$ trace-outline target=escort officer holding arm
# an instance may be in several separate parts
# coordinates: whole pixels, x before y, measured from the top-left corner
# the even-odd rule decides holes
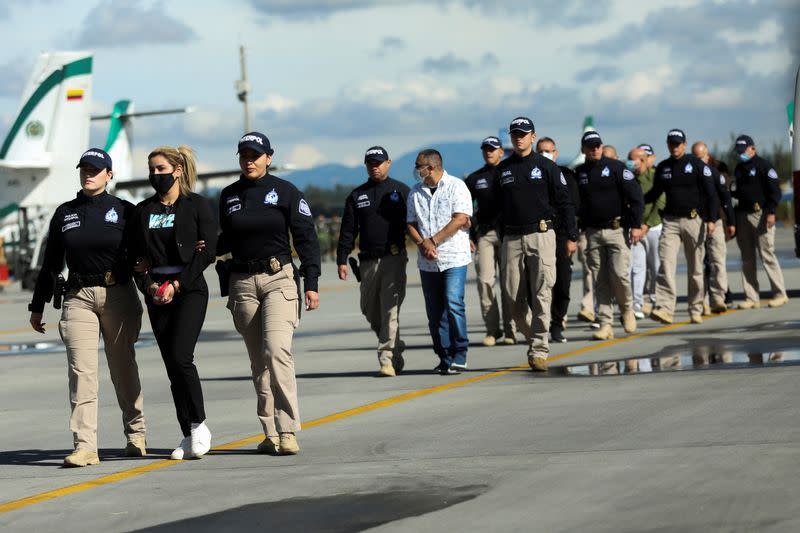
[[[348,257],[355,247],[355,240],[359,237],[360,304],[361,310],[378,338],[378,361],[380,366],[379,375],[391,377],[402,371],[404,364],[402,353],[405,344],[400,340],[399,321],[400,308],[405,297],[407,256],[405,243],[406,223],[406,202],[409,191],[409,186],[389,177],[391,162],[388,153],[383,147],[373,146],[366,151],[364,161],[369,177],[367,182],[354,189],[346,199],[337,250],[338,277],[342,280],[348,279]]]
[[[546,371],[549,348],[548,335],[553,287],[556,279],[556,239],[553,222],[555,217],[565,222],[567,239],[565,244],[568,256],[575,252],[577,237],[574,208],[566,180],[556,164],[533,150],[533,143],[536,136],[533,121],[526,117],[516,117],[509,126],[514,153],[498,165],[494,187],[500,213],[503,238],[503,256],[506,263],[506,290],[512,302],[512,316],[518,328],[525,336],[528,343],[528,363],[534,371]],[[533,314],[529,323],[527,317],[529,311]]]
[[[667,195],[662,220],[663,227],[659,245],[660,266],[656,285],[656,306],[651,313],[651,319],[667,324],[672,324],[677,295],[675,278],[677,266],[677,253],[682,242],[688,270],[688,300],[691,323],[703,323],[703,263],[706,235],[713,233],[718,205],[713,183],[711,169],[695,156],[686,152],[686,135],[681,129],[673,129],[668,132],[667,145],[671,156],[657,165],[653,186],[644,196],[645,203],[655,202],[663,192]]]
[[[304,279],[304,302],[306,310],[314,310],[319,306],[318,281],[320,274],[320,250],[310,208],[302,194],[293,184],[267,173],[274,152],[267,137],[258,131],[243,135],[238,144],[239,163],[242,173],[240,179],[223,189],[220,199],[220,223],[222,231],[217,254],[231,253],[228,307],[232,314],[235,327],[243,337],[250,358],[252,375],[257,397],[257,411],[265,436],[257,448],[257,452],[273,455],[292,455],[300,452],[295,433],[301,429],[292,345],[293,332],[299,323],[301,302],[291,253],[290,237],[300,259],[299,273]]]
[[[550,335],[553,342],[568,342],[563,334],[566,324],[566,319],[570,298],[570,289],[572,274],[572,255],[567,253],[566,241],[568,237],[566,233],[567,224],[557,217],[554,222],[556,235],[556,281],[554,286],[551,307]],[[566,180],[576,213],[580,204],[580,197],[574,172],[567,167],[558,165]],[[558,151],[554,140],[549,137],[542,137],[536,144],[536,152],[557,163]]]
[[[82,155],[79,162],[81,190],[74,199],[58,206],[50,223],[43,263],[29,307],[31,324],[34,330],[45,334],[45,325],[42,321],[45,303],[55,296],[54,307],[64,297],[59,328],[67,353],[71,414],[69,427],[73,434],[74,452],[64,459],[64,467],[80,467],[99,463],[97,440],[98,380],[98,338],[102,335],[110,374],[120,408],[127,444],[124,452],[126,456],[146,456],[142,394],[134,346],[140,332],[142,309],[126,262],[127,234],[126,226],[132,216],[133,205],[106,192],[106,186],[112,178],[112,160],[106,152],[98,148],[91,148]],[[64,287],[60,281],[65,260],[70,273]]]
[[[727,310],[725,299],[728,288],[728,281],[726,261],[727,255],[726,237],[732,239],[736,232],[735,219],[730,193],[725,178],[716,167],[705,143],[699,140],[692,145],[692,153],[706,164],[711,169],[719,210],[713,218],[715,222],[715,230],[706,237],[706,257],[709,270],[706,280],[710,311],[714,313],[720,313]],[[723,223],[722,215],[727,224]]]
[[[593,335],[595,339],[606,340],[614,338],[612,326],[613,318],[613,298],[619,306],[624,330],[628,334],[636,331],[636,319],[634,315],[630,276],[631,252],[626,234],[630,227],[630,242],[636,245],[642,236],[641,223],[643,208],[643,199],[641,189],[633,173],[622,162],[602,155],[603,147],[600,135],[595,131],[587,131],[582,135],[581,143],[586,162],[576,168],[580,198],[579,216],[581,227],[587,234],[587,262],[596,281],[596,294],[600,327]]]
[[[470,174],[465,180],[476,208],[473,225],[470,230],[470,239],[476,251],[475,263],[477,278],[477,285],[482,315],[486,329],[483,345],[493,347],[502,335],[504,344],[511,345],[515,344],[515,327],[510,315],[509,297],[504,290],[505,266],[501,259],[501,241],[498,231],[497,222],[498,214],[495,209],[495,202],[493,196],[493,183],[495,176],[495,169],[502,159],[504,152],[500,141],[497,137],[489,136],[482,141],[480,148],[485,164],[482,168]],[[500,306],[494,290],[498,270],[500,279]],[[503,326],[501,330],[500,323],[501,307]]]
[[[758,155],[753,139],[747,135],[741,135],[736,139],[735,150],[740,160],[735,169],[734,176],[736,187],[735,197],[739,200],[736,207],[737,227],[737,242],[742,254],[742,264],[743,286],[746,300],[739,305],[739,309],[751,309],[760,307],[759,289],[756,264],[756,251],[757,249],[768,277],[773,296],[768,302],[769,307],[779,307],[788,302],[782,271],[776,256],[774,247],[775,231],[775,211],[781,197],[778,175],[772,164]]]

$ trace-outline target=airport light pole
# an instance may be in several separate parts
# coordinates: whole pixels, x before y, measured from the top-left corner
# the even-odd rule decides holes
[[[240,44],[240,61],[241,79],[235,82],[235,87],[238,99],[243,103],[244,111],[244,134],[251,131],[250,117],[247,97],[249,89],[249,84],[247,80],[245,54],[245,47]]]

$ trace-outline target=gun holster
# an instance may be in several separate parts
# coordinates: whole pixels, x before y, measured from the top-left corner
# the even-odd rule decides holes
[[[231,272],[230,265],[231,260],[218,260],[215,265],[215,269],[219,278],[220,290],[220,295],[223,297],[228,296],[229,292],[230,276]]]
[[[59,309],[62,307],[62,303],[63,297],[66,293],[66,281],[62,274],[58,274],[56,278],[54,286],[53,301],[53,305],[54,309]]]
[[[361,273],[359,263],[355,257],[349,257],[348,262],[358,283],[361,282]]]

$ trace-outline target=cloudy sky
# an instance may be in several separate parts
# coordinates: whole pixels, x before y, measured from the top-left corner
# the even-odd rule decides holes
[[[666,130],[681,126],[691,138],[727,145],[731,132],[749,132],[759,144],[788,143],[786,110],[800,58],[800,0],[685,0],[659,1],[486,0],[241,0],[237,2],[93,0],[4,0],[0,5],[0,28],[4,44],[0,53],[0,136],[4,137],[19,107],[19,96],[38,51],[89,50],[94,54],[94,111],[107,113],[116,99],[131,98],[139,110],[192,105],[198,110],[186,116],[143,119],[136,122],[135,141],[139,174],[144,174],[146,152],[155,145],[187,143],[195,147],[203,170],[236,167],[235,144],[243,128],[242,109],[235,96],[234,82],[239,76],[238,45],[246,45],[254,128],[266,132],[277,149],[276,159],[305,168],[325,162],[358,163],[368,145],[382,144],[395,154],[444,141],[475,140],[496,132],[518,114],[532,117],[539,133],[555,137],[563,156],[576,153],[583,116],[591,114],[605,141],[625,150],[638,142],[652,142],[662,156]],[[98,124],[92,128],[93,144],[102,144],[107,130]]]

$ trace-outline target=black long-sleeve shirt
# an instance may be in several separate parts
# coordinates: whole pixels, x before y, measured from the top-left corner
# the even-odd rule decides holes
[[[217,245],[217,229],[211,208],[207,199],[195,193],[190,193],[185,196],[181,195],[172,206],[166,207],[160,201],[158,195],[154,195],[138,204],[129,225],[130,231],[128,257],[131,264],[141,257],[147,257],[151,268],[162,266],[184,266],[183,271],[175,277],[182,287],[190,287],[215,258]],[[150,273],[135,275],[137,284],[143,293],[153,282]],[[205,241],[205,247],[196,251],[196,243],[200,240]]]
[[[625,224],[637,229],[641,225],[644,203],[641,187],[632,172],[620,161],[603,157],[597,161],[589,161],[577,167],[576,171],[581,199],[579,214],[582,227],[606,227],[615,217],[625,218]]]
[[[493,194],[493,188],[495,179],[496,167],[486,164],[481,168],[467,176],[465,182],[474,202],[474,225],[479,226],[487,231],[482,231],[479,233],[486,233],[490,229],[495,229],[497,223],[498,215]],[[477,228],[475,228],[477,236],[482,236],[477,233]]]
[[[133,211],[133,204],[104,192],[95,196],[88,196],[79,191],[75,199],[60,205],[56,210],[50,222],[43,264],[36,283],[30,309],[34,312],[42,312],[45,304],[52,299],[56,276],[63,270],[65,261],[70,271],[83,275],[99,274],[108,271],[114,272],[119,279],[127,275],[125,227]]]
[[[662,193],[666,193],[666,203],[663,213],[670,216],[688,217],[693,209],[707,222],[716,220],[716,216],[718,209],[717,197],[712,180],[713,175],[711,168],[694,155],[686,153],[678,159],[670,157],[660,162],[656,168],[653,186],[645,195],[644,199],[645,203],[651,203],[656,201]]]
[[[756,154],[748,161],[738,163],[733,174],[736,186],[735,196],[738,200],[736,210],[752,212],[756,203],[768,214],[774,214],[781,197],[778,175],[771,163]]]
[[[219,207],[222,232],[218,248],[219,255],[230,252],[236,261],[263,260],[273,256],[291,256],[289,235],[291,231],[292,242],[301,262],[300,273],[304,278],[305,291],[318,291],[318,281],[321,271],[320,249],[310,207],[301,192],[291,183],[267,173],[263,177],[253,180],[243,177],[225,188],[221,193]]]
[[[371,179],[354,189],[348,196],[345,202],[337,250],[337,265],[347,264],[347,258],[354,248],[358,236],[360,250],[374,254],[389,254],[392,246],[400,250],[405,251],[406,217],[406,203],[409,192],[409,186],[391,178],[379,182]]]
[[[722,213],[724,213],[726,219],[727,225],[735,225],[735,218],[732,205],[731,194],[726,183],[725,178],[718,169],[711,165],[708,165],[712,173],[712,178],[717,198],[719,209],[717,212],[716,220],[720,218]]]
[[[523,157],[515,153],[498,165],[493,186],[493,194],[500,217],[503,232],[507,234],[535,232],[540,220],[564,220],[566,227],[566,234],[570,240],[577,240],[577,234],[575,226],[575,210],[566,180],[558,166],[550,160],[535,152]]]

